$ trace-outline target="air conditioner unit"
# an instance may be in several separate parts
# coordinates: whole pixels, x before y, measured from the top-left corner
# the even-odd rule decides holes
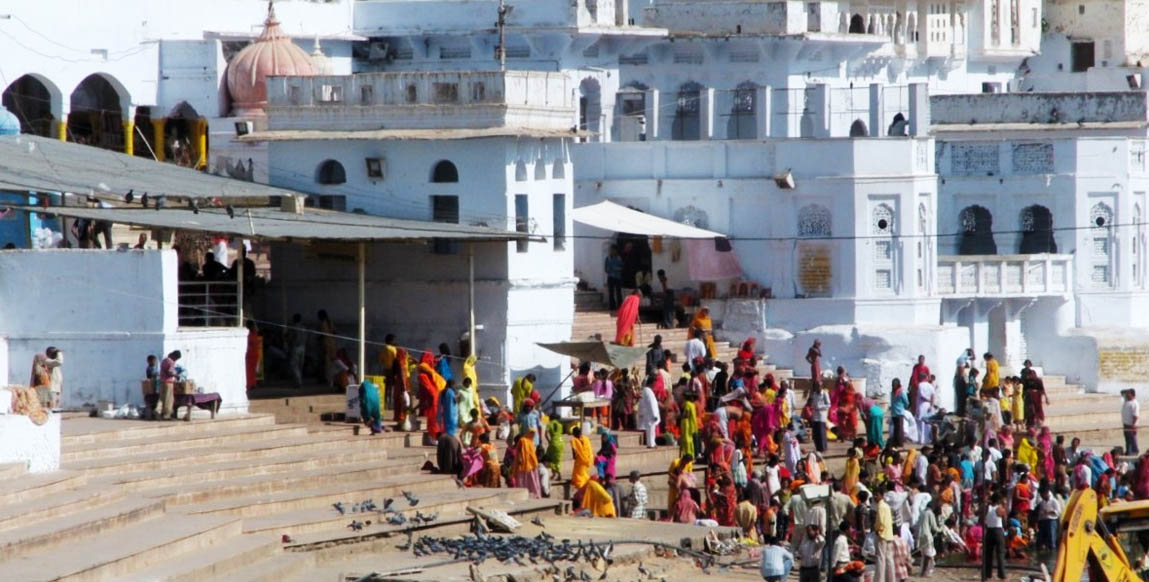
[[[306,197],[302,195],[285,195],[281,197],[281,211],[289,213],[301,215],[304,214],[304,209],[306,205]]]
[[[793,189],[797,186],[789,169],[785,171],[774,175],[774,180],[778,188],[785,190]]]

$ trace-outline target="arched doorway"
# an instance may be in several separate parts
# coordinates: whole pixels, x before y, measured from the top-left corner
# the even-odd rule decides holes
[[[852,34],[866,34],[866,26],[863,17],[859,14],[854,14],[851,18],[848,32]]]
[[[600,84],[596,79],[586,78],[579,85],[579,129],[601,135],[602,104]],[[599,141],[595,138],[590,139],[594,141]]]
[[[195,109],[186,102],[180,102],[169,113],[163,125],[163,142],[164,154],[163,158],[177,165],[185,167],[197,167],[206,155],[206,134],[204,138],[203,151],[201,152],[200,134],[203,130],[201,117]]]
[[[1049,253],[1058,253],[1054,235],[1052,214],[1048,208],[1038,205],[1032,205],[1022,210],[1020,217],[1020,225],[1022,233],[1019,248],[1019,253],[1024,254]]]
[[[861,119],[857,119],[850,125],[849,136],[852,137],[865,137],[869,134],[865,123]]]
[[[123,119],[123,104],[126,100],[126,95],[103,74],[93,74],[84,79],[71,94],[67,127],[69,141],[122,152],[124,148]]]
[[[55,134],[55,117],[52,112],[54,105],[59,105],[59,91],[39,78],[31,75],[24,75],[11,83],[3,92],[2,105],[16,115],[20,121],[22,133],[50,137]]]
[[[680,87],[677,94],[675,115],[672,125],[672,140],[698,140],[700,136],[700,128],[701,122],[700,115],[702,86],[695,82],[687,82]]]
[[[992,214],[985,208],[978,205],[973,205],[962,210],[959,217],[959,226],[961,234],[958,254],[963,255],[988,255],[997,254],[996,244],[993,237],[992,228]]]

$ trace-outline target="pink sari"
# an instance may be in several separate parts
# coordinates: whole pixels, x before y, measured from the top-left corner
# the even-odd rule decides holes
[[[1133,487],[1134,496],[1138,499],[1149,499],[1149,452],[1139,457],[1138,465],[1136,471],[1136,478]]]
[[[1052,450],[1052,438],[1048,427],[1042,427],[1038,440],[1039,447],[1042,454],[1041,464],[1043,471],[1043,477],[1053,480],[1054,476],[1055,467]]]

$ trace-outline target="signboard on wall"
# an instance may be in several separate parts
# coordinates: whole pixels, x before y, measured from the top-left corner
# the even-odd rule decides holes
[[[798,282],[804,295],[811,296],[826,296],[831,293],[832,285],[832,264],[831,249],[823,244],[808,244],[798,246]]]

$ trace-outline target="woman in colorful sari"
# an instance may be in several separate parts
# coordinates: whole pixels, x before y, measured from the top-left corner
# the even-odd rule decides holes
[[[441,343],[439,347],[439,354],[435,361],[436,371],[446,380],[453,380],[454,376],[450,361],[451,355],[449,346],[445,343]]]
[[[839,429],[839,438],[852,440],[856,436],[858,423],[858,397],[852,383],[841,367],[835,391],[837,395],[837,421]]]
[[[877,401],[867,398],[863,398],[863,408],[867,410],[866,421],[866,429],[867,441],[875,444],[883,448],[885,447],[884,436],[884,411]]]
[[[716,482],[716,491],[713,497],[713,517],[718,523],[721,526],[727,527],[735,525],[735,517],[737,502],[737,491],[732,481],[731,477],[727,472],[719,476]]]
[[[605,480],[609,476],[612,481],[616,478],[616,462],[618,445],[616,437],[603,427],[600,426],[598,430],[601,436],[600,448],[595,457],[595,466],[600,479]]]
[[[855,487],[859,481],[861,468],[860,457],[860,451],[852,446],[847,452],[847,456],[846,463],[841,484],[843,493],[849,495],[856,500],[856,496]]]
[[[250,389],[256,386],[258,379],[258,370],[262,354],[262,339],[258,331],[254,321],[248,321],[246,325],[248,330],[247,344],[245,355],[246,387]]]
[[[444,388],[440,393],[438,400],[438,404],[439,424],[444,432],[453,436],[458,435],[459,425],[459,418],[457,394],[453,382],[447,382]]]
[[[633,293],[627,296],[623,301],[617,313],[615,344],[626,346],[635,346],[635,340],[634,327],[638,317],[641,298],[640,292],[636,289]]]
[[[476,408],[475,403],[477,399],[476,394],[477,390],[470,378],[464,375],[462,382],[462,386],[456,388],[457,396],[457,407],[460,426],[466,426],[471,420],[471,414]],[[464,444],[470,444],[465,442]]]
[[[512,388],[513,411],[516,415],[520,413],[523,401],[530,397],[533,390],[533,383],[535,379],[534,374],[526,374],[515,381]]]
[[[759,451],[760,454],[766,446],[766,441],[767,437],[770,433],[770,426],[769,417],[771,413],[771,406],[766,403],[765,395],[756,387],[750,386],[749,388],[748,399],[751,407],[750,418],[750,423],[754,437],[756,438]],[[771,378],[768,374],[767,379],[767,383],[771,382]]]
[[[409,380],[410,376],[409,369],[410,361],[407,351],[403,348],[397,348],[396,356],[392,362],[391,376],[393,384],[391,388],[392,405],[394,409],[394,420],[401,425],[406,418],[408,409],[410,405]]]
[[[485,464],[483,452],[477,441],[474,445],[465,447],[462,454],[463,464],[463,468],[460,477],[465,487],[472,487],[478,485],[478,479],[481,474]]]
[[[1043,380],[1039,377],[1034,369],[1028,368],[1026,372],[1027,376],[1023,381],[1023,385],[1025,389],[1025,400],[1026,404],[1029,408],[1026,412],[1026,418],[1029,426],[1039,426],[1044,425],[1045,416],[1044,411],[1044,406],[1049,404],[1049,399],[1044,386]]]
[[[477,485],[488,488],[499,488],[501,480],[501,467],[498,456],[497,449],[490,442],[490,433],[486,432],[479,435],[479,449],[481,453],[483,462],[483,468],[476,480]]]
[[[683,404],[682,413],[679,418],[679,452],[680,456],[684,456],[688,455],[694,458],[696,454],[694,440],[699,428],[698,423],[697,409],[694,400],[698,397],[692,393],[688,393]]]
[[[1149,499],[1149,451],[1140,456],[1137,462],[1135,477],[1133,484],[1133,492],[1136,499]]]
[[[1041,469],[1040,476],[1051,481],[1055,481],[1055,465],[1053,451],[1053,443],[1051,434],[1048,426],[1043,426],[1039,432],[1037,441],[1040,454],[1040,465]]]
[[[717,353],[713,335],[713,323],[710,315],[710,311],[708,307],[703,307],[698,310],[688,329],[687,339],[693,339],[695,336],[695,330],[700,330],[704,333],[702,339],[705,341],[708,355],[712,358],[716,357]]]
[[[792,410],[790,400],[790,387],[788,382],[782,381],[775,398],[774,406],[778,409],[779,428],[784,429],[790,428],[792,417]]]
[[[591,479],[583,489],[583,493],[580,508],[589,511],[592,517],[611,518],[617,517],[617,513],[614,506],[614,502],[612,497],[598,481]]]
[[[359,385],[359,395],[360,415],[361,421],[370,428],[371,434],[377,434],[382,432],[381,417],[381,404],[379,390],[377,386],[370,381],[366,380]]]
[[[586,485],[590,478],[594,457],[592,446],[588,438],[581,434],[581,427],[574,427],[572,431],[571,447],[572,451],[573,464],[571,477],[572,497]]]
[[[446,381],[434,370],[434,355],[428,350],[423,353],[418,369],[420,387],[419,400],[420,413],[426,418],[427,426],[427,432],[433,440],[438,438],[441,431],[439,425],[438,402],[441,391],[446,387]]]
[[[1031,442],[1028,436],[1022,436],[1018,444],[1016,457],[1019,462],[1025,464],[1036,474],[1035,470],[1038,466],[1038,450]]]
[[[536,448],[534,442],[535,437],[534,429],[528,429],[525,433],[521,434],[516,442],[516,453],[512,473],[514,477],[516,487],[522,487],[527,489],[531,498],[541,498],[541,485],[538,471],[539,465]]]
[[[689,479],[689,486],[693,488],[694,476],[694,472],[693,457],[689,457],[683,456],[672,461],[669,465],[667,473],[668,479],[668,505],[667,509],[668,513],[673,514],[676,506],[677,498],[680,492],[680,484],[683,483],[683,479]]]
[[[751,337],[745,340],[741,346],[738,355],[739,359],[748,361],[754,358],[755,352],[755,347],[756,339]]]
[[[543,464],[550,470],[552,476],[558,477],[561,473],[562,465],[562,456],[565,449],[565,444],[563,438],[563,424],[557,420],[552,419],[546,424],[546,429],[548,444],[542,459]]]

